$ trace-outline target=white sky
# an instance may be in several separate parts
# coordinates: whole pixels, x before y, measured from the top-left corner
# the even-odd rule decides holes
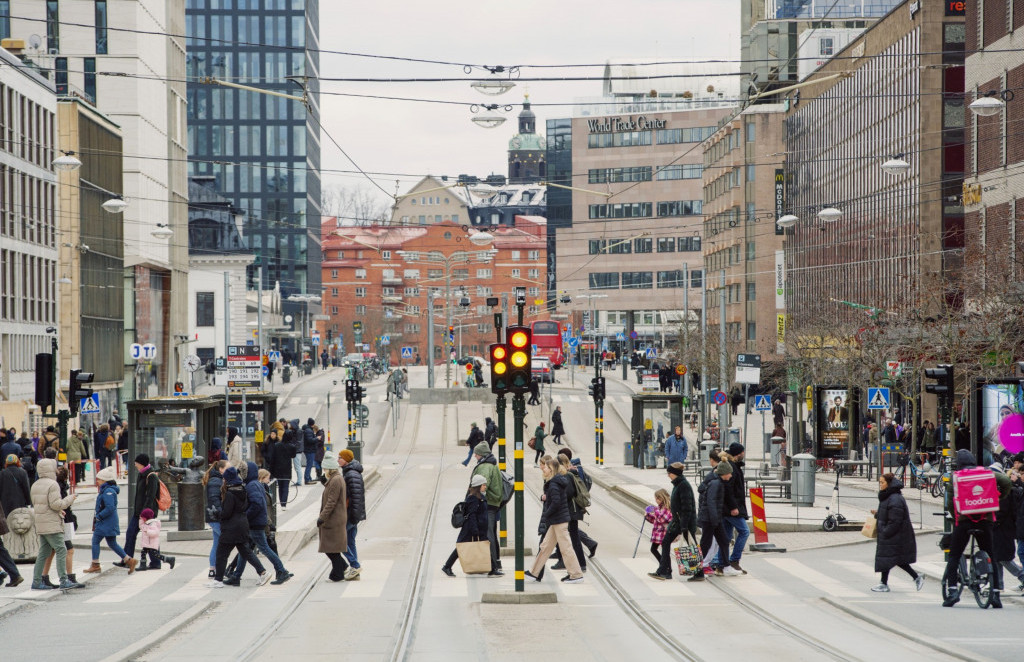
[[[342,7],[333,0],[320,0],[320,39],[321,49],[486,65],[603,63],[612,57],[655,61],[739,58],[739,0],[635,0],[628,2],[561,0],[522,0],[498,3],[491,0],[450,0],[444,3],[421,3],[408,0],[381,0]],[[516,116],[525,91],[529,93],[537,114],[537,132],[544,133],[545,120],[572,115],[571,105],[544,107],[543,103],[571,104],[575,98],[600,96],[602,67],[523,71],[522,77],[593,76],[599,80],[580,82],[524,82],[501,97],[487,97],[468,87],[469,78],[459,66],[445,66],[321,54],[322,78],[465,78],[451,83],[370,83],[322,82],[321,91],[480,103],[517,103],[503,126],[484,130],[471,122],[469,108],[448,105],[321,95],[323,126],[365,171],[408,174],[412,177],[374,176],[389,194],[395,191],[395,179],[401,179],[400,190],[405,192],[421,175],[507,174],[507,141],[516,131]],[[354,169],[325,134],[322,138],[322,169]],[[324,186],[361,187],[376,191],[363,177],[324,173]]]

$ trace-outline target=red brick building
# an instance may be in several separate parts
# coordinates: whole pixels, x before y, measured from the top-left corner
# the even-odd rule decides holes
[[[510,311],[514,311],[514,287],[527,287],[527,318],[545,317],[543,302],[539,303],[546,280],[546,220],[540,217],[517,216],[514,227],[497,227],[486,230],[495,238],[489,246],[477,246],[470,241],[470,235],[480,230],[448,222],[425,226],[338,226],[336,218],[325,218],[322,225],[323,314],[329,319],[316,323],[324,343],[341,341],[336,348],[343,354],[354,351],[354,322],[362,324],[362,342],[380,349],[377,339],[386,334],[391,340],[386,348],[393,363],[399,362],[402,347],[413,347],[414,356],[443,358],[448,325],[445,310],[446,275],[456,348],[463,355],[486,356],[487,346],[496,340],[493,314],[501,311],[501,304],[491,309],[485,300],[508,294]],[[435,292],[434,309],[435,336],[433,351],[428,351],[428,295]]]

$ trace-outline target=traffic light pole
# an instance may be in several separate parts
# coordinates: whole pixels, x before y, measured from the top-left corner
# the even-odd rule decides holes
[[[502,471],[507,470],[506,457],[506,415],[507,403],[505,395],[501,394],[496,397],[497,417],[498,468]],[[502,505],[499,515],[499,539],[500,547],[507,547],[508,542],[507,537],[507,505]]]
[[[524,462],[523,423],[525,415],[525,398],[523,394],[513,394],[514,436],[515,526],[515,592],[523,592],[525,583],[524,544],[525,517],[524,512]],[[520,320],[522,311],[520,307]]]

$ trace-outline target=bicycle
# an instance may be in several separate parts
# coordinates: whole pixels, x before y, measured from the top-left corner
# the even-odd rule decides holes
[[[944,576],[942,582],[942,596],[944,600],[954,596],[959,599],[965,587],[971,591],[979,607],[986,610],[991,604],[991,593],[994,577],[992,561],[988,554],[979,547],[976,539],[977,529],[969,529],[969,543],[959,561],[957,574],[959,582],[955,586],[948,584]],[[948,552],[948,534],[942,537],[939,542],[939,547]]]
[[[922,491],[928,490],[934,498],[942,495],[941,474],[935,471],[925,459],[920,466],[910,461],[909,454],[905,453],[899,457],[900,466],[894,476],[906,484],[906,474],[908,467],[911,475],[911,480],[916,488]]]

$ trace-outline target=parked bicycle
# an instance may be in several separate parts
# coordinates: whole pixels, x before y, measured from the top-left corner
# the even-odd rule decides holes
[[[899,456],[899,465],[894,476],[907,485],[906,475],[909,469],[911,477],[911,484],[919,490],[928,491],[932,496],[937,498],[943,496],[942,474],[935,470],[926,459],[919,465],[910,461],[910,453],[904,453]]]

